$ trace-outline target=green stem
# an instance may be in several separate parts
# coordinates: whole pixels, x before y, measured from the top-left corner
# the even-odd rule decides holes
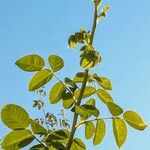
[[[76,126],[78,118],[78,114],[74,113],[73,121],[70,135],[68,141],[66,148],[66,150],[70,150],[74,135],[76,130]],[[83,94],[86,87],[87,80],[88,78],[88,74],[89,70],[87,69],[86,68],[83,80],[82,85],[79,96],[77,101],[76,106],[79,106],[80,105]],[[97,22],[98,10],[98,6],[99,5],[95,4],[94,17],[92,28],[91,35],[90,45],[94,44],[93,43],[94,36],[96,28]]]

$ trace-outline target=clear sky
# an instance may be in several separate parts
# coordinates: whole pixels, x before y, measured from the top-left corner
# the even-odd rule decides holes
[[[88,30],[91,29],[91,25],[93,8],[90,0],[7,0],[0,0],[0,82],[0,106],[7,103],[16,103],[24,107],[30,112],[31,116],[35,117],[37,113],[36,111],[32,109],[32,102],[36,97],[36,95],[27,91],[28,82],[32,75],[32,73],[27,73],[20,70],[14,64],[17,59],[24,55],[36,53],[47,59],[48,55],[56,53],[65,59],[65,69],[57,75],[62,79],[66,76],[72,77],[76,72],[82,70],[79,66],[79,52],[68,49],[67,40],[70,34],[71,34],[83,27]],[[144,118],[148,125],[150,125],[150,43],[150,0],[144,0],[140,1],[134,0],[104,0],[104,4],[109,4],[111,7],[107,18],[102,21],[97,30],[94,44],[101,54],[103,58],[103,62],[94,70],[98,73],[111,79],[113,86],[113,90],[111,93],[116,102],[126,110],[129,109],[136,111]],[[130,128],[129,129],[128,139],[125,144],[121,149],[124,150],[146,150],[150,149],[150,131],[148,127],[143,133]],[[117,150],[112,133],[111,121],[107,121],[107,134],[101,145],[94,147],[92,145],[92,141],[86,141],[87,147],[88,150],[96,149],[97,150]],[[49,105],[47,102],[47,110],[57,114],[58,112],[55,105]],[[0,122],[0,138],[8,130]],[[77,137],[84,137],[83,129],[82,127],[76,135]],[[49,87],[56,81],[54,79],[46,88],[47,92],[49,91]],[[101,111],[101,115],[105,114],[104,107]]]

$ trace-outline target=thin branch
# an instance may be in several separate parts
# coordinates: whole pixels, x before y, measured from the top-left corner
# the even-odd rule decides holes
[[[92,122],[90,121],[94,122],[92,121],[103,120],[110,120],[116,118],[114,117],[107,117],[103,118],[96,118],[91,120],[87,120],[79,123],[79,124],[76,125],[76,129],[77,128],[83,124],[85,124],[87,122]]]

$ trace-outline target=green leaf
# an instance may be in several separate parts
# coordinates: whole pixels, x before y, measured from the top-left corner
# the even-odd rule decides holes
[[[65,83],[75,88],[77,88],[77,86],[74,81],[67,77],[65,79]]]
[[[79,114],[80,116],[86,119],[87,119],[89,115],[88,114],[88,113],[84,107],[80,106],[76,106],[75,109],[75,113]]]
[[[147,126],[142,119],[136,112],[132,111],[126,111],[123,115],[124,120],[132,127],[138,130],[144,130]]]
[[[66,89],[65,85],[61,82],[59,82],[53,86],[50,91],[49,98],[50,103],[53,104],[57,103],[58,102],[62,99],[62,95],[63,95]]]
[[[64,67],[64,62],[62,58],[57,55],[51,55],[48,57],[49,63],[54,73],[55,72],[56,72],[60,70]]]
[[[106,132],[106,128],[105,123],[103,120],[97,120],[96,128],[94,137],[93,142],[94,145],[97,145],[101,143],[104,137]]]
[[[71,35],[68,40],[68,45],[69,43],[70,48],[74,48],[72,49],[76,48],[77,42],[76,36],[75,35]]]
[[[70,93],[66,93],[64,94],[63,95],[63,106],[65,109],[69,109],[71,106],[72,108],[72,106],[74,103],[73,95]]]
[[[82,83],[83,81],[83,80],[85,73],[83,72],[78,72],[73,79],[74,82],[77,83]]]
[[[94,136],[95,131],[95,127],[93,122],[89,121],[90,122],[86,122],[85,127],[85,135],[86,139],[88,139],[92,138],[93,134]]]
[[[41,144],[36,145],[32,146],[29,150],[50,150],[48,148],[44,148],[46,147]]]
[[[100,77],[101,80],[102,81],[97,83],[104,89],[107,90],[112,90],[112,87],[111,82],[108,78],[102,77]]]
[[[46,135],[47,134],[47,130],[37,122],[31,119],[30,118],[30,123],[32,130],[33,133],[35,134]]]
[[[53,142],[52,141],[51,146],[48,150],[66,150],[65,146],[63,146],[65,145],[59,142]]]
[[[82,98],[85,98],[89,97],[94,94],[96,90],[95,89],[95,88],[91,86],[87,86],[85,89],[85,90],[83,94]],[[80,93],[80,89],[79,89],[75,91],[74,95],[77,100],[78,98]]]
[[[89,105],[95,106],[95,99],[91,99],[89,100],[84,104]]]
[[[63,129],[59,130],[50,132],[50,134],[48,136],[48,140],[51,140],[53,142],[57,142],[66,143],[70,134],[70,132],[69,131],[65,129]]]
[[[105,6],[104,6],[101,12],[101,16],[104,17],[106,17],[107,13],[107,12],[110,8],[111,7],[107,5]]]
[[[82,141],[81,139],[77,138],[76,137],[73,141],[72,146],[71,144],[71,149],[69,150],[86,150],[86,146],[85,145]]]
[[[18,129],[24,129],[29,126],[29,116],[27,112],[21,107],[17,105],[11,104],[7,104],[9,105],[6,105],[2,108],[1,113],[1,118],[3,122],[7,127],[15,130]]]
[[[99,115],[99,111],[95,106],[84,104],[85,105],[81,105],[81,106],[85,111],[88,115],[88,118],[92,115],[96,117],[100,116]]]
[[[28,145],[32,142],[34,138],[31,132],[32,131],[26,130],[15,130],[13,131],[12,131],[6,135],[1,144],[1,145],[3,149],[12,150],[17,150],[24,147]]]
[[[109,93],[102,89],[98,89],[97,92],[97,96],[98,94],[99,99],[101,99],[103,103],[107,104],[109,102],[113,102],[113,100],[110,94]]]
[[[36,73],[32,78],[29,83],[29,91],[34,91],[41,87],[47,83],[52,79],[53,75],[53,74],[50,70],[46,69],[42,70],[41,70]]]
[[[124,123],[123,119],[119,118],[115,118],[114,120],[113,118],[113,130],[117,146],[120,148],[124,143],[126,141],[127,135],[127,130],[125,122]]]
[[[86,69],[89,69],[96,66],[96,65],[102,61],[102,59],[98,52],[94,51],[85,51],[87,52],[83,52],[80,56],[81,58],[80,62],[80,66],[81,66]]]
[[[82,51],[94,51],[94,47],[91,45],[89,44],[84,46],[79,50]]]
[[[44,61],[40,56],[35,54],[30,54],[32,55],[27,55],[17,60],[15,63],[19,68],[25,71],[32,72],[41,70],[44,66],[45,65]]]
[[[112,102],[108,102],[107,105],[110,112],[113,116],[118,116],[122,114],[123,113],[123,109],[118,105]]]

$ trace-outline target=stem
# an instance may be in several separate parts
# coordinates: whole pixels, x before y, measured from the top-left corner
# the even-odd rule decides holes
[[[70,136],[68,140],[67,147],[66,145],[66,150],[70,150],[72,143],[74,135],[76,130],[76,126],[78,118],[78,114],[74,113],[74,115],[71,131]],[[88,73],[89,71],[87,68],[85,71],[84,78],[82,84],[81,90],[76,104],[75,106],[79,106],[81,102],[82,97],[85,89],[88,77]],[[92,27],[91,36],[90,45],[94,44],[93,43],[93,41],[95,33],[97,22],[98,6],[95,2],[94,18]]]
[[[44,144],[34,136],[35,140],[45,147],[46,148],[48,147]]]
[[[76,129],[77,128],[83,124],[85,124],[87,122],[100,120],[108,120],[116,118],[114,117],[106,117],[104,118],[96,118],[91,120],[87,120],[80,123],[76,125]]]

